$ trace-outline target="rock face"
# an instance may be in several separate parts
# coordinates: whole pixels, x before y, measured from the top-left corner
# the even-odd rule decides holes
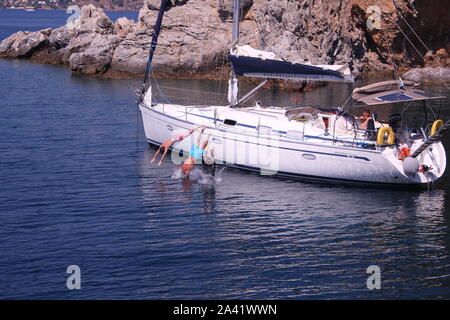
[[[429,67],[424,68],[420,68],[412,69],[402,76],[404,80],[408,80],[420,83],[450,83],[450,68],[441,68],[439,67],[435,68]]]
[[[168,77],[174,77],[178,75],[193,77],[197,75],[215,73],[215,68],[219,66],[224,54],[227,50],[231,39],[229,23],[220,23],[216,0],[187,0],[183,1],[172,1],[173,4],[164,16],[163,25],[154,59],[153,70],[158,74]],[[139,66],[145,66],[147,58],[150,34],[156,21],[157,13],[155,9],[159,7],[159,1],[147,0],[140,12],[138,22],[133,33],[126,37],[124,44],[120,46],[114,56],[114,61],[121,62],[131,58],[133,68]],[[112,71],[124,71],[122,63],[119,70],[113,66]]]
[[[124,17],[122,18],[118,18],[115,24],[114,25],[114,33],[118,35],[126,35],[132,32],[135,24],[134,20],[132,20],[128,19]]]
[[[112,35],[88,34],[81,42],[73,43],[71,44],[76,47],[82,43],[88,43],[94,45],[87,45],[83,51],[75,52],[70,55],[69,61],[71,70],[76,73],[93,74],[102,74],[106,72],[110,66],[114,49],[121,40],[121,36]]]
[[[299,1],[286,1],[285,5],[281,6],[278,0],[266,0],[258,3],[256,15],[261,47],[269,48],[284,59],[297,62],[310,62],[314,64],[341,64],[350,63],[351,68],[361,71],[364,63],[368,60],[366,54],[367,49],[363,31],[357,28],[354,17],[352,15],[350,1],[307,0]]]
[[[287,60],[317,64],[348,64],[356,74],[363,72],[392,72],[395,67],[401,70],[417,67],[449,67],[450,3],[446,0],[341,0],[337,1],[321,0],[241,0],[242,21],[240,26],[241,44],[248,44],[259,49],[271,51]],[[82,7],[80,21],[54,29],[47,29],[36,32],[19,32],[0,42],[0,57],[28,58],[49,63],[68,63],[73,72],[114,77],[135,76],[144,73],[152,33],[161,0],[144,0],[137,22],[122,17],[113,23],[100,8],[90,5]],[[223,68],[231,41],[232,0],[171,0],[164,18],[163,25],[154,59],[153,70],[157,75],[167,77],[216,77],[228,75]],[[424,41],[423,45],[411,31],[410,25]],[[409,34],[407,40],[402,33]],[[372,23],[376,29],[369,28]]]
[[[29,57],[31,56],[40,49],[46,46],[49,42],[48,38],[51,33],[51,29],[40,30],[42,31],[32,32],[23,32],[21,31],[11,36],[0,43],[0,55],[7,57]]]

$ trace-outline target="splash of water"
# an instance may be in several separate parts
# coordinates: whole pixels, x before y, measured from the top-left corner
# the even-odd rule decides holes
[[[173,173],[171,177],[173,179],[178,179],[182,178],[183,175],[182,172],[181,168],[177,168]]]
[[[201,169],[197,169],[197,168],[192,169],[189,175],[189,179],[192,181],[196,181],[201,184],[204,184],[213,185],[221,183],[223,181],[222,174],[226,167],[222,167],[216,174],[216,175],[209,174],[205,174]],[[173,179],[179,179],[183,177],[183,174],[181,168],[177,168],[173,173],[171,177]]]
[[[218,184],[222,182],[223,181],[222,176],[223,171],[227,168],[224,166],[225,167],[221,168],[219,172],[217,172],[219,173],[215,175],[215,180],[216,184]]]

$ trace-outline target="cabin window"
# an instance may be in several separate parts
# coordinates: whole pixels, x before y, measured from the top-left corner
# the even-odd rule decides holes
[[[237,121],[230,119],[226,119],[222,122],[226,125],[235,126],[237,123]]]

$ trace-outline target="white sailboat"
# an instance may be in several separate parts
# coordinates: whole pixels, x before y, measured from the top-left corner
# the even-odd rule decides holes
[[[404,112],[413,104],[421,100],[424,104],[429,100],[441,98],[428,96],[413,83],[405,83],[400,80],[379,83],[354,90],[353,102],[341,108],[285,108],[274,106],[246,105],[247,101],[271,78],[296,80],[336,82],[352,82],[353,78],[347,66],[316,66],[290,63],[281,59],[274,54],[239,45],[239,0],[234,0],[233,29],[233,41],[229,58],[232,65],[232,71],[229,83],[228,105],[183,105],[156,101],[152,95],[152,87],[147,85],[149,72],[167,1],[162,0],[159,14],[154,31],[144,84],[139,102],[146,138],[149,143],[158,145],[170,138],[175,133],[180,133],[199,125],[206,126],[216,163],[266,174],[306,179],[376,184],[415,185],[425,184],[436,181],[444,174],[446,167],[446,153],[439,139],[447,124],[437,118],[420,128],[411,128],[400,118],[384,123],[375,119],[377,105],[393,103],[404,103]],[[260,78],[265,80],[253,90],[239,98],[238,91],[238,76]],[[372,118],[367,128],[362,129],[350,114],[352,108],[365,106],[371,110]],[[174,149],[187,153],[191,147],[192,139],[187,139],[174,144]],[[179,152],[174,152],[172,159],[180,161]]]

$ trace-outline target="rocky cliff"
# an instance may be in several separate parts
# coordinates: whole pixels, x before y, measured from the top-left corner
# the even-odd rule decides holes
[[[392,72],[398,68],[402,71],[414,67],[448,67],[450,63],[448,55],[450,36],[450,3],[445,0],[288,0],[241,0],[243,20],[241,24],[241,42],[263,50],[269,50],[290,61],[324,64],[349,64],[355,73],[370,72]],[[161,0],[145,0],[137,22],[122,18],[113,23],[101,9],[91,5],[82,8],[80,20],[76,23],[55,29],[47,29],[36,32],[18,32],[0,43],[0,57],[28,58],[48,63],[68,63],[73,72],[111,77],[120,77],[141,75],[145,67],[151,35]],[[159,76],[172,77],[217,77],[225,75],[223,68],[231,40],[231,0],[172,0],[165,16],[154,62],[154,70]],[[377,28],[371,29],[370,24]]]
[[[65,10],[70,5],[77,5],[81,7],[86,5],[93,4],[106,10],[117,11],[139,11],[142,6],[142,1],[130,0],[0,0],[0,8],[23,8],[25,7],[39,9],[61,9]]]

